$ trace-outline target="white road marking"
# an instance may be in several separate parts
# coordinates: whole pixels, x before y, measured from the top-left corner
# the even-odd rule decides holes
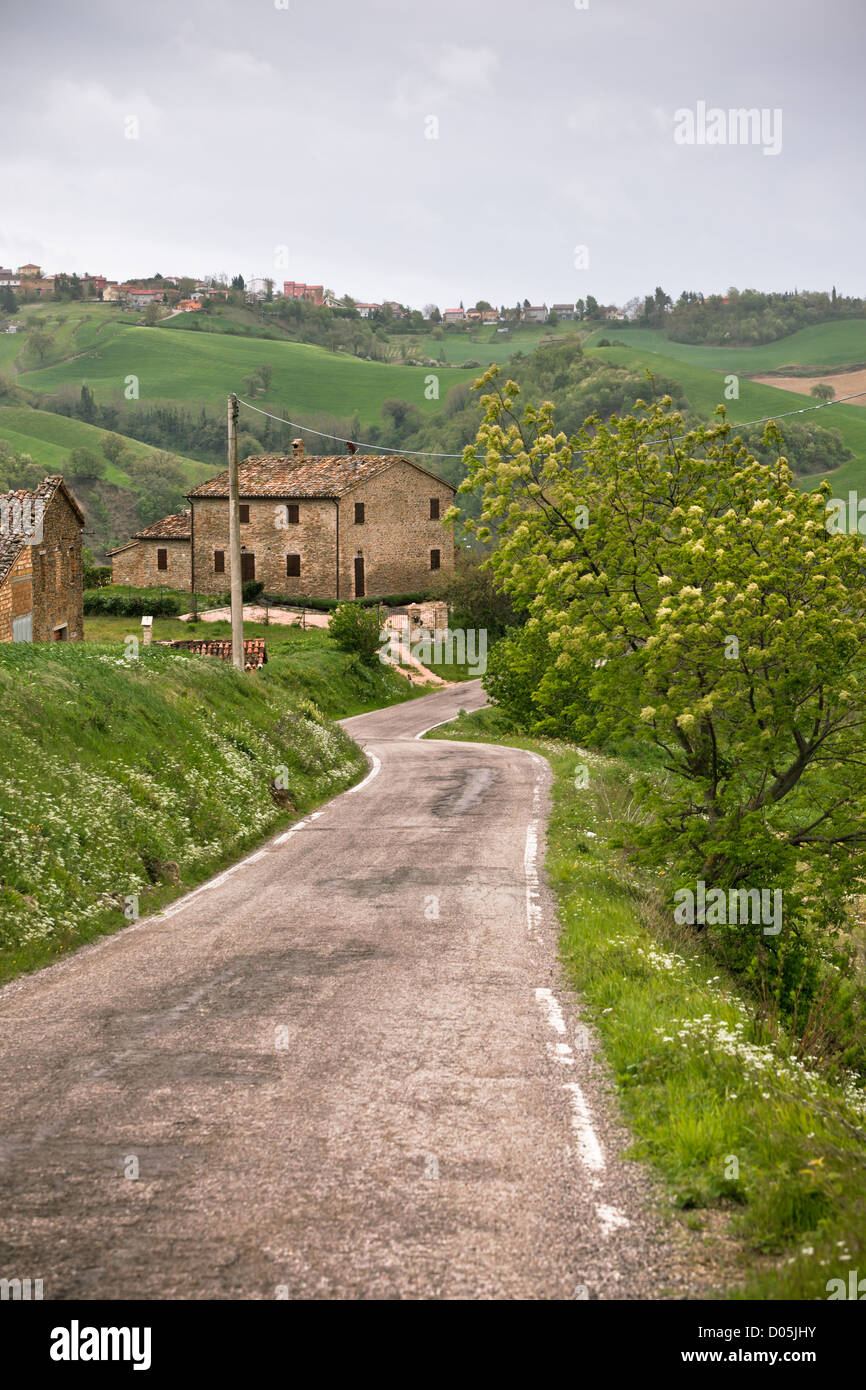
[[[307,823],[306,819],[298,822],[280,836],[274,841],[275,845],[280,845],[286,842],[300,829],[305,827]]]
[[[596,1213],[599,1219],[603,1235],[607,1236],[617,1229],[630,1226],[630,1222],[617,1208],[604,1204],[596,1204]]]
[[[538,814],[540,810],[540,784],[536,783],[533,793],[532,817],[527,827],[524,858],[524,871],[526,887],[526,908],[528,933],[531,937],[541,921],[541,914],[538,871],[537,866],[538,842]]]
[[[566,1027],[559,1003],[549,988],[537,988],[535,992],[536,999],[545,1006],[550,1025],[561,1035],[566,1035]]]
[[[448,718],[437,722],[418,732],[414,737],[416,741],[423,739],[426,734],[436,728],[455,721],[458,716],[454,714]]]
[[[605,1167],[605,1160],[600,1143],[595,1133],[589,1108],[580,1086],[575,1082],[564,1084],[564,1088],[571,1093],[572,1105],[572,1126],[577,1137],[578,1156],[585,1167],[593,1172],[602,1172]]]
[[[362,789],[377,775],[381,768],[381,761],[376,754],[371,752],[370,755],[373,763],[373,767],[361,783],[343,793],[344,797],[350,795]]]

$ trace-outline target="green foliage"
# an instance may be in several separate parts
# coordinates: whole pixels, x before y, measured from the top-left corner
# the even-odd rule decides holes
[[[785,420],[779,426],[780,439],[786,461],[797,476],[812,475],[836,469],[854,457],[852,450],[846,445],[839,429],[824,427],[811,421],[804,422]],[[761,426],[738,431],[749,450],[762,462],[769,464],[779,455],[773,440],[766,440]]]
[[[112,566],[96,566],[94,562],[93,553],[88,547],[83,547],[83,581],[85,590],[103,588],[110,584],[112,579]]]
[[[72,448],[63,470],[64,476],[73,481],[94,481],[104,477],[106,469],[105,459],[94,450],[83,446]]]
[[[100,586],[92,589],[86,589],[84,593],[84,614],[109,615],[128,617],[140,617],[146,614],[153,616],[174,616],[182,612],[182,602],[179,595],[169,592],[158,595],[127,594],[120,592],[104,593],[104,586]]]
[[[319,688],[283,659],[273,660],[261,674],[240,676],[229,663],[156,647],[141,647],[133,660],[120,644],[19,644],[0,649],[0,698],[9,721],[0,780],[0,808],[5,834],[0,839],[0,975],[41,964],[98,933],[123,927],[126,897],[136,895],[142,916],[206,877],[284,823],[287,813],[299,814],[351,784],[362,772],[366,761],[350,739],[311,708],[308,696]],[[272,787],[281,767],[291,801],[274,797]]]
[[[802,1040],[783,1028],[712,958],[705,938],[677,927],[660,904],[653,873],[638,870],[614,847],[614,821],[636,813],[634,791],[641,771],[632,763],[598,756],[568,743],[513,737],[495,706],[466,716],[432,733],[431,738],[503,742],[530,749],[548,759],[554,772],[553,811],[548,828],[547,872],[559,902],[561,959],[598,1035],[635,1138],[634,1157],[650,1160],[665,1182],[672,1202],[702,1226],[701,1213],[712,1212],[712,1229],[738,1257],[721,1265],[715,1281],[747,1285],[726,1295],[776,1299],[824,1299],[828,1277],[846,1277],[849,1265],[863,1270],[866,1253],[866,1178],[861,1139],[866,1109],[863,1091],[848,1074],[835,1075],[838,1057],[824,1055],[824,1019],[816,1016]],[[863,1065],[862,1035],[858,1060]]]
[[[345,650],[356,654],[364,664],[371,666],[377,664],[381,645],[379,622],[375,613],[356,602],[347,602],[339,605],[334,611],[329,624],[329,631],[334,640]]]
[[[251,604],[260,598],[264,590],[264,582],[256,580],[248,580],[242,584],[242,598],[244,604]]]
[[[29,453],[20,453],[8,442],[0,437],[0,493],[19,488],[30,489],[35,488],[45,477],[44,471]]]
[[[784,1012],[808,1004],[826,967],[847,968],[829,944],[843,917],[841,898],[859,882],[866,839],[866,764],[862,726],[866,700],[864,550],[860,536],[828,535],[823,492],[799,493],[783,457],[769,467],[756,461],[724,420],[683,434],[683,421],[666,400],[605,424],[595,419],[570,440],[555,428],[551,403],[519,409],[515,382],[484,396],[485,415],[464,487],[482,490],[481,540],[496,526],[500,542],[489,561],[501,585],[549,643],[550,660],[531,698],[542,714],[557,719],[572,700],[579,711],[589,673],[590,712],[574,721],[578,738],[640,738],[655,750],[666,778],[648,778],[643,788],[649,821],[630,836],[643,858],[666,865],[671,885],[703,879],[709,886],[771,886],[784,894],[785,928],[780,936],[749,930],[719,932],[719,947],[736,968],[762,980]],[[767,445],[778,444],[778,433],[768,429]],[[495,367],[481,382],[495,383]]]
[[[666,336],[684,343],[755,344],[765,343],[780,339],[810,325],[834,319],[866,317],[866,302],[861,299],[829,295],[825,292],[764,293],[749,289],[741,291],[731,287],[726,296],[684,292],[669,312],[645,314],[643,321],[652,325],[662,325]]]
[[[437,591],[438,596],[450,605],[450,626],[454,629],[466,629],[487,630],[488,643],[503,635],[507,628],[518,623],[518,618],[508,597],[496,583],[493,572],[485,563],[485,556],[483,552],[457,549],[453,572],[444,574]]]
[[[164,516],[181,511],[188,505],[184,493],[187,486],[185,470],[179,459],[165,451],[155,451],[146,455],[130,459],[126,466],[130,477],[138,494],[136,506],[142,526],[146,526]]]
[[[488,653],[487,670],[483,681],[485,690],[514,728],[551,736],[574,736],[591,725],[592,706],[589,695],[591,669],[587,666],[567,684],[557,680],[552,658],[548,631],[539,619],[533,618],[525,626],[509,629],[503,638],[493,644]]]

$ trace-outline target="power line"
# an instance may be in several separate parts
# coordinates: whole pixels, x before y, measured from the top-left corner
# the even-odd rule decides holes
[[[776,414],[756,420],[744,422],[730,422],[733,429],[737,430],[755,425],[786,418],[831,406],[841,404],[851,400],[866,396],[866,390],[843,397],[817,403],[815,405]]]
[[[431,458],[454,459],[463,459],[463,453],[456,454],[431,451],[422,451],[393,448],[346,439],[326,432],[319,431],[295,421],[288,420],[256,407],[239,396],[238,403],[251,410],[277,422],[316,436],[329,439],[346,444],[355,443],[359,448],[403,456],[407,455]],[[728,422],[735,431],[837,405],[866,396],[866,391],[831,400],[819,402],[814,405],[776,414],[745,422]],[[689,431],[673,439],[674,443],[687,437]]]
[[[401,456],[408,455],[436,458],[463,459],[463,453],[455,454],[426,451],[405,450],[378,445],[366,444],[360,441],[349,440],[326,432],[321,432],[299,423],[276,416],[253,405],[238,397],[240,404],[268,418],[316,436],[329,439],[346,444],[354,442],[359,448],[376,450],[380,452],[397,454]]]

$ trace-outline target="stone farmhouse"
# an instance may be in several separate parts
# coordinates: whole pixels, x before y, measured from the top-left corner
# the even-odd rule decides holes
[[[242,580],[262,580],[266,591],[285,596],[345,599],[427,589],[435,571],[453,569],[453,529],[441,521],[453,501],[455,487],[400,455],[305,456],[303,441],[295,440],[292,456],[249,457],[239,467],[240,525]],[[230,586],[227,470],[188,493],[192,511],[155,523],[111,555],[115,583],[159,584],[206,593],[225,592]]]
[[[112,564],[112,578],[114,583],[143,587],[165,586],[176,590],[191,591],[191,574],[190,541],[191,535],[190,514],[188,510],[165,517],[137,533],[124,545],[108,553]]]
[[[58,641],[83,639],[83,590],[82,535],[86,517],[60,475],[47,477],[33,492],[18,490],[0,496],[0,641]]]

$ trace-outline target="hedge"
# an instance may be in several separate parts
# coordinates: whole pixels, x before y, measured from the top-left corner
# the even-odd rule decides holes
[[[149,596],[108,593],[98,588],[84,591],[83,611],[85,615],[107,615],[129,617],[139,617],[147,614],[157,617],[169,617],[178,615],[181,611],[181,600],[178,595],[171,593]]]

